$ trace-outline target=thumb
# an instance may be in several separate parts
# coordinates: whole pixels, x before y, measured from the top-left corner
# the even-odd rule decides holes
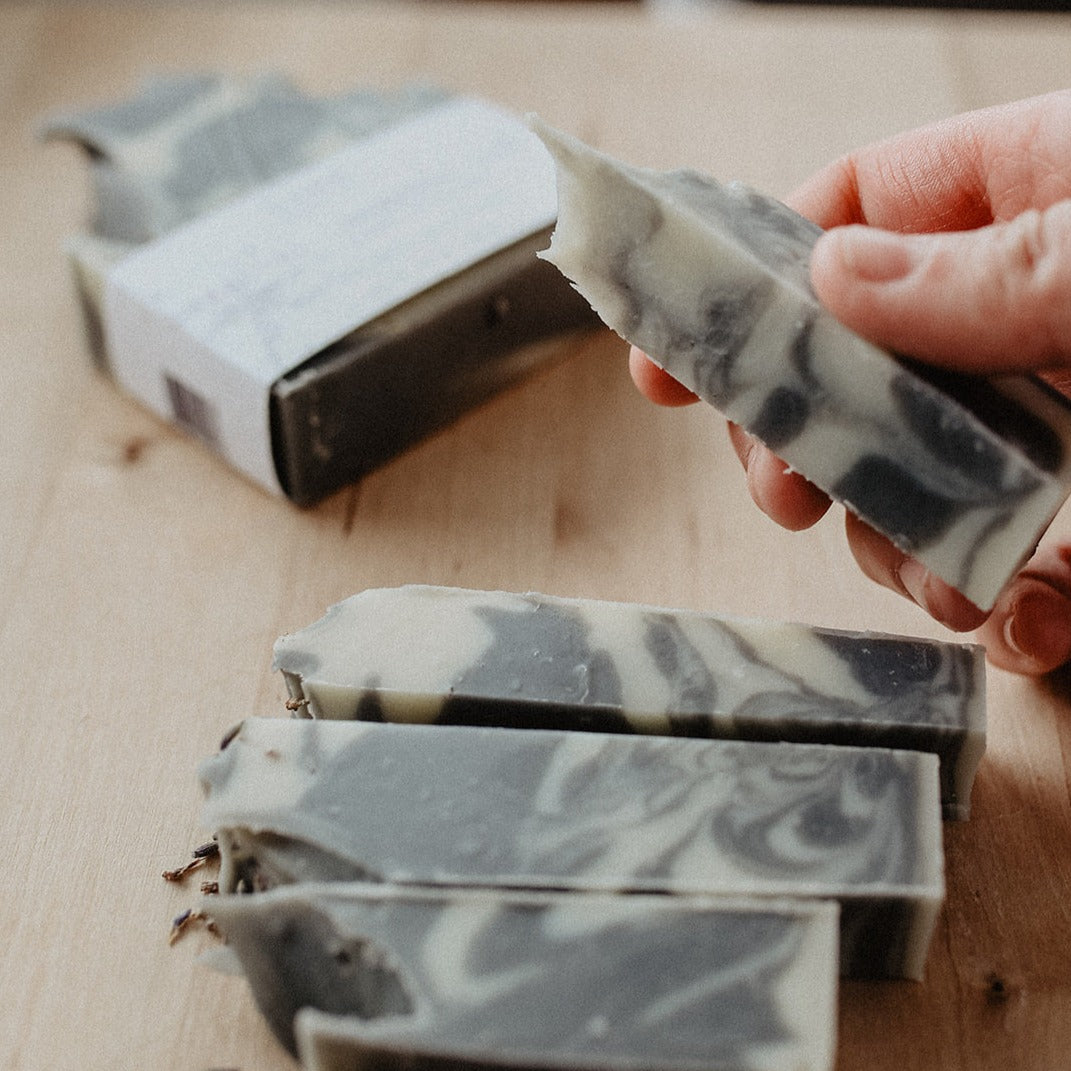
[[[1005,670],[1031,675],[1039,675],[1049,672],[1071,659],[1071,546],[1058,544],[1041,548],[1022,571],[1002,592],[991,614],[976,636],[986,647],[990,661]]]
[[[1061,201],[1044,211],[1031,210],[1011,220],[970,231],[929,234],[901,234],[860,225],[835,228],[819,238],[810,261],[813,286],[821,302],[843,323],[880,345],[954,369],[976,372],[1027,372],[1071,363],[1071,201]]]

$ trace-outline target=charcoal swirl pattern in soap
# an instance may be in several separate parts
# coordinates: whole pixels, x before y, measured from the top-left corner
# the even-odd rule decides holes
[[[818,895],[848,903],[893,904],[901,916],[894,925],[879,925],[881,951],[859,964],[850,945],[843,950],[855,973],[912,973],[942,894],[937,762],[933,755],[886,750],[555,731],[254,718],[201,772],[207,795],[204,824],[218,833],[222,851],[221,888],[257,891],[295,880],[371,879],[391,883],[762,896]]]
[[[708,1066],[735,1068],[820,1067],[830,1047],[835,999],[836,922],[827,905],[748,905],[687,899],[436,890],[405,890],[345,886],[303,886],[256,898],[225,898],[219,921],[238,954],[259,1003],[282,1042],[294,1048],[293,1019],[302,1007],[351,1016],[350,1033],[358,1048],[386,1043],[423,1056],[479,1055],[505,1066],[584,1065],[662,1068]]]
[[[358,138],[440,102],[445,94],[428,86],[416,86],[389,93],[358,88],[328,99],[308,96],[277,73],[241,83],[212,73],[160,75],[149,79],[127,100],[71,114],[50,116],[41,131],[46,138],[71,140],[85,149],[92,161],[97,204],[94,233],[111,240],[134,243],[150,241],[231,199],[342,148]]]
[[[287,678],[292,694],[316,716],[368,720],[647,733],[703,737],[877,745],[928,750],[942,756],[943,799],[950,817],[967,814],[972,779],[984,744],[984,669],[981,649],[970,645],[731,618],[631,604],[459,589],[410,586],[365,591],[337,605],[320,621],[278,642],[275,662]]]

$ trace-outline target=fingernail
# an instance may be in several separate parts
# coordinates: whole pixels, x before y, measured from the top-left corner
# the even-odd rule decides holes
[[[1015,652],[1048,668],[1054,668],[1071,659],[1071,602],[1051,588],[1034,588],[1019,597],[1013,605],[1011,614],[1005,622],[1003,632],[1006,643]]]
[[[913,268],[914,256],[909,243],[903,236],[871,227],[855,225],[830,232],[829,240],[836,243],[835,252],[845,270],[864,282],[877,283],[891,282],[905,277]]]
[[[897,575],[901,584],[907,593],[920,607],[929,612],[930,608],[928,604],[926,587],[930,572],[916,560],[912,558],[906,558],[897,569]]]
[[[907,558],[898,567],[897,576],[904,590],[917,604],[937,622],[954,631],[961,632],[971,631],[981,626],[988,615],[955,589],[925,568],[915,559]]]

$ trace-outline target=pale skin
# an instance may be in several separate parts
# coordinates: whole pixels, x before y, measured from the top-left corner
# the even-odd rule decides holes
[[[812,256],[811,279],[818,297],[842,322],[876,343],[950,369],[977,372],[1037,372],[1068,394],[1071,389],[1071,90],[955,117],[852,152],[822,170],[786,199],[791,206],[826,229]],[[987,615],[867,526],[846,514],[847,537],[853,556],[866,576],[914,601],[937,621],[956,632],[976,631],[994,665],[1022,674],[1041,675],[1071,660],[1071,546],[1044,543]],[[776,522],[791,530],[807,529],[826,513],[830,500],[738,427],[730,424],[729,433],[755,503]],[[638,387],[651,401],[670,406],[691,403],[696,397],[633,348],[629,368]]]

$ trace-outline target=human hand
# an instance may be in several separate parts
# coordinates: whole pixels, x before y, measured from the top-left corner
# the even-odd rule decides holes
[[[1060,389],[1071,385],[1071,182],[1071,92],[1060,92],[943,121],[854,152],[823,169],[787,200],[792,207],[828,230],[814,247],[810,276],[819,299],[842,322],[876,343],[950,369],[974,372],[1040,372]],[[1042,674],[1071,659],[1071,547],[1043,548],[1011,582],[988,615],[849,513],[846,522],[850,550],[866,576],[912,599],[938,621],[957,632],[977,629],[993,663],[1020,673]],[[740,429],[730,424],[730,439],[745,469],[750,492],[757,505],[778,523],[795,531],[815,523],[828,508],[829,499]],[[633,349],[629,366],[640,390],[660,404],[683,404],[695,397]]]

